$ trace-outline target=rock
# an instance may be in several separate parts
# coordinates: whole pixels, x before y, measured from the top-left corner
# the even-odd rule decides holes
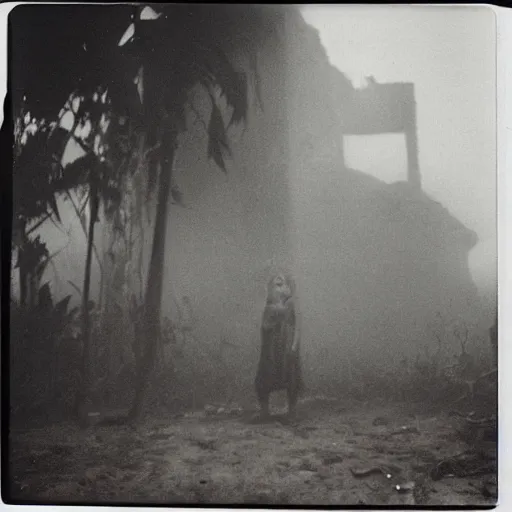
[[[403,493],[407,492],[411,492],[415,488],[415,484],[413,481],[409,481],[401,484],[396,484],[395,488],[397,492]]]

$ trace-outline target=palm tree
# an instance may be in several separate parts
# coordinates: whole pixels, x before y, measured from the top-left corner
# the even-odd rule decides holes
[[[248,75],[253,77],[254,91],[258,96],[258,81],[256,59],[258,48],[270,37],[276,36],[281,11],[271,7],[200,5],[194,6],[174,5],[161,9],[158,14],[151,8],[146,7],[138,12],[121,43],[127,40],[126,47],[140,59],[138,87],[143,107],[143,119],[149,146],[160,145],[149,165],[149,183],[154,184],[158,180],[157,204],[151,255],[146,289],[144,315],[145,350],[138,371],[135,396],[129,415],[131,420],[141,416],[144,398],[154,367],[159,329],[168,207],[175,153],[178,145],[178,135],[187,128],[187,111],[194,110],[191,92],[199,87],[210,99],[211,111],[207,129],[208,143],[208,155],[225,172],[224,158],[230,153],[227,131],[230,125],[245,121],[248,109]],[[232,116],[226,126],[220,103],[223,99]],[[243,59],[248,65],[248,70],[237,69],[236,63]]]

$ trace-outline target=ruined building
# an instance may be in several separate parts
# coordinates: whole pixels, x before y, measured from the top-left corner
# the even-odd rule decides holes
[[[330,64],[316,30],[305,23],[298,10],[291,7],[282,24],[283,47],[276,48],[270,42],[259,58],[262,109],[252,106],[245,132],[233,130],[233,158],[227,162],[226,176],[207,157],[205,133],[197,125],[184,134],[176,162],[176,178],[188,208],[170,207],[162,313],[172,315],[175,295],[188,295],[195,310],[197,339],[215,349],[223,338],[238,346],[226,355],[244,383],[251,385],[257,362],[260,323],[265,297],[266,269],[273,260],[293,269],[297,279],[303,318],[303,347],[307,379],[318,373],[334,378],[345,370],[347,360],[366,358],[379,364],[396,364],[406,355],[412,357],[437,344],[434,331],[448,341],[447,346],[459,350],[458,342],[440,329],[453,323],[461,322],[470,327],[477,310],[477,292],[468,268],[468,253],[477,242],[477,236],[422,190],[415,127],[414,89],[412,84],[374,84],[357,91],[343,74]],[[408,150],[408,177],[391,185],[344,165],[343,135],[401,132]],[[60,255],[61,282],[75,277],[65,275],[65,261],[79,258],[78,267],[83,268],[83,258],[75,246]],[[83,238],[77,226],[76,240]]]
[[[292,11],[285,22],[286,45],[279,53],[272,47],[260,58],[263,110],[253,109],[245,135],[234,144],[234,158],[226,179],[205,159],[197,161],[198,150],[182,155],[178,165],[184,194],[192,202],[190,211],[176,211],[169,232],[174,265],[168,268],[168,281],[183,289],[200,272],[201,288],[189,290],[202,314],[202,334],[212,340],[226,335],[241,346],[245,357],[235,352],[245,373],[253,368],[259,341],[259,324],[264,298],[264,269],[269,259],[276,259],[293,268],[298,280],[304,320],[304,349],[307,368],[336,373],[348,358],[368,356],[391,362],[400,360],[404,354],[413,356],[436,342],[432,331],[439,329],[437,312],[441,312],[447,323],[463,321],[471,324],[477,302],[477,291],[468,270],[468,253],[477,242],[477,236],[422,190],[416,138],[413,84],[376,84],[357,91],[340,71],[331,66],[315,29],[306,24],[298,12]],[[343,134],[402,132],[407,145],[409,175],[401,182],[389,185],[344,165]],[[459,345],[446,333],[447,343],[457,350]]]

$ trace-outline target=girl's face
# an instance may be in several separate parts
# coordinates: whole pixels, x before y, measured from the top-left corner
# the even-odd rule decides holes
[[[276,302],[281,301],[288,299],[292,295],[290,287],[286,278],[283,274],[279,274],[274,277],[271,280],[268,287],[268,297],[272,302]]]

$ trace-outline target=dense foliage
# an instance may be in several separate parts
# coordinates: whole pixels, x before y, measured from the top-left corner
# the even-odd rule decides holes
[[[60,221],[56,198],[59,194],[75,192],[82,200],[73,203],[88,239],[85,276],[82,291],[82,402],[89,407],[92,386],[91,361],[91,320],[88,307],[96,222],[102,211],[106,220],[120,225],[119,212],[128,181],[143,169],[148,198],[158,183],[152,250],[142,311],[143,328],[138,331],[143,338],[131,418],[139,417],[147,385],[152,374],[158,347],[164,249],[169,196],[180,201],[179,191],[172,187],[172,170],[179,134],[187,129],[187,113],[194,110],[193,94],[198,88],[210,98],[211,108],[208,121],[208,155],[221,169],[225,169],[224,160],[230,153],[227,131],[229,125],[246,121],[250,92],[258,98],[257,50],[272,39],[279,45],[278,31],[284,11],[275,7],[198,5],[138,6],[32,5],[17,7],[10,16],[12,64],[11,84],[16,140],[14,167],[15,249],[22,264],[31,242],[30,235],[32,224],[51,219]],[[34,307],[36,303],[27,304],[26,284],[35,268],[28,263],[20,266],[20,307]],[[63,160],[70,145],[74,145],[76,157],[69,163]],[[88,204],[88,227],[83,214]]]

